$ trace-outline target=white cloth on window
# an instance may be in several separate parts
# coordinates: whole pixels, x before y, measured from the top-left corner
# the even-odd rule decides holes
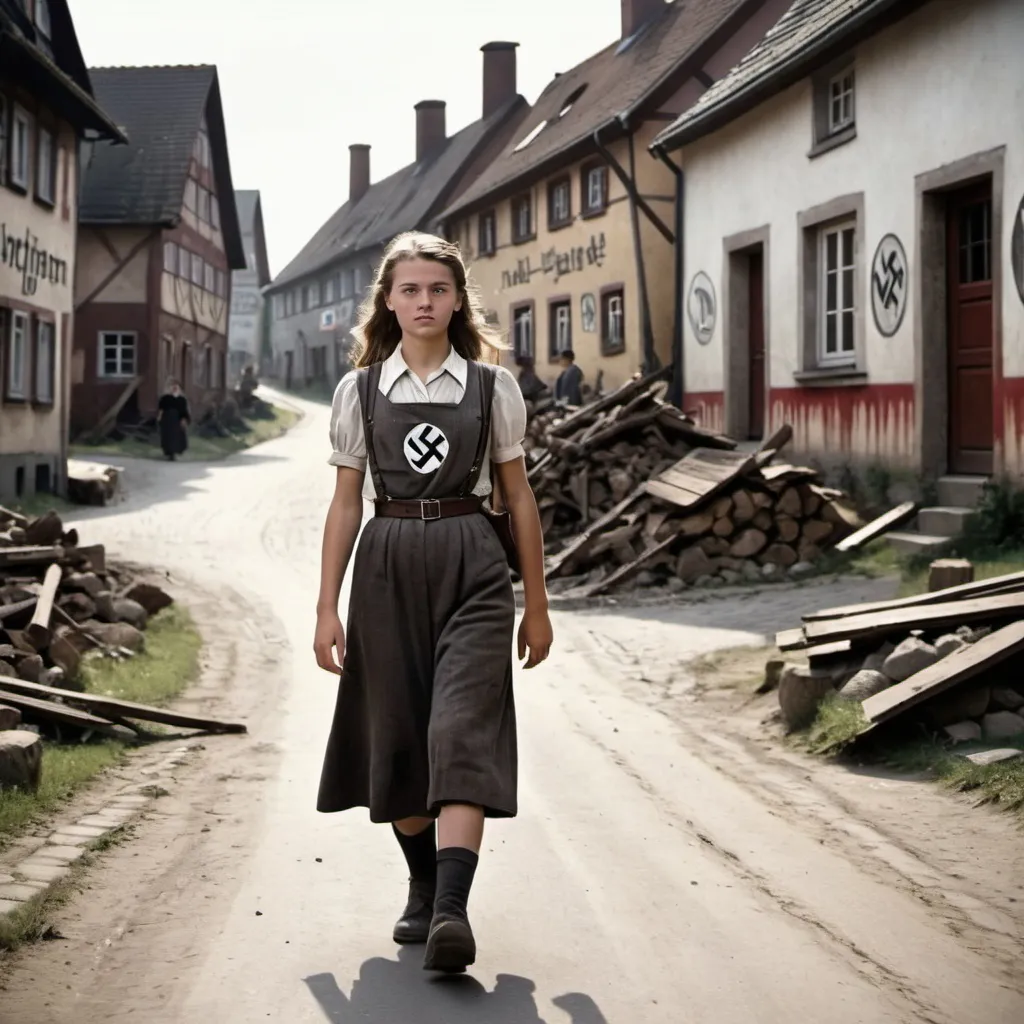
[[[469,363],[452,348],[442,366],[431,374],[425,383],[409,369],[398,346],[382,367],[379,392],[395,404],[459,404],[465,394]],[[491,416],[491,434],[481,473],[473,494],[486,497],[491,491],[490,462],[505,463],[524,456],[523,444],[527,419],[526,406],[516,379],[508,369],[498,366],[496,375]],[[333,396],[330,430],[333,451],[328,461],[331,465],[366,471],[367,459],[361,406],[358,395],[356,371],[352,371],[341,380]],[[363,492],[365,496],[373,498],[373,486],[368,474]]]

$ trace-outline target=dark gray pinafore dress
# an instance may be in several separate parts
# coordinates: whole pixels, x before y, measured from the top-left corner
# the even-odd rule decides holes
[[[517,742],[512,680],[512,645],[515,605],[504,548],[482,514],[431,520],[375,517],[366,524],[355,555],[343,672],[321,778],[317,809],[324,813],[366,806],[374,823],[435,814],[448,802],[481,805],[488,817],[511,817],[517,813]],[[480,472],[474,469],[483,430],[489,430],[493,372],[470,361],[465,393],[460,404],[393,404],[379,392],[380,364],[360,371],[359,386],[370,469],[378,499],[442,499],[470,495]]]

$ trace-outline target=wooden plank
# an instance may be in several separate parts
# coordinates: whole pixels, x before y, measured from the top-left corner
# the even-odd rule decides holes
[[[695,511],[733,481],[749,472],[754,467],[754,458],[748,454],[710,449],[696,449],[647,484],[647,492],[653,496],[682,508]]]
[[[214,733],[244,733],[248,730],[244,724],[232,723],[186,715],[169,710],[103,696],[56,688],[0,675],[0,689],[32,698],[59,698],[65,705],[80,706],[87,713],[99,713],[114,719],[125,718],[168,725]]]
[[[989,622],[1003,618],[1024,617],[1024,593],[993,595],[960,601],[944,602],[923,607],[916,607],[850,616],[842,619],[808,623],[802,628],[809,646],[845,639],[857,639],[863,637],[883,637],[897,633],[905,633],[913,629],[935,629],[977,622]]]
[[[567,562],[589,544],[594,535],[609,525],[622,514],[644,494],[644,486],[642,485],[625,498],[575,538],[560,552],[548,559],[544,576],[549,579],[560,571]]]
[[[779,464],[772,466],[767,466],[762,469],[762,476],[769,482],[780,480],[788,482],[798,482],[818,479],[818,472],[810,467],[799,467],[788,464]]]
[[[676,542],[678,535],[674,535],[648,548],[639,556],[631,562],[621,567],[603,580],[583,590],[581,596],[585,598],[599,595],[637,572],[642,566]]]
[[[32,597],[21,601],[4,605],[0,605],[0,623],[34,608],[38,601],[38,597]]]
[[[767,439],[763,442],[759,449],[759,453],[768,453],[769,451],[776,454],[791,441],[793,434],[792,426],[788,424],[783,424]]]
[[[808,647],[806,635],[803,628],[799,627],[777,632],[775,639],[776,646],[782,651],[796,650]]]
[[[1003,661],[1024,649],[1024,621],[1018,621],[1004,627],[863,702],[864,713],[869,722],[878,723],[886,721]]]
[[[92,429],[85,431],[82,436],[86,439],[95,440],[102,440],[115,421],[117,416],[142,383],[142,377],[136,377],[128,383],[118,398]]]
[[[128,731],[114,723],[65,704],[60,704],[47,700],[42,700],[0,688],[0,703],[14,707],[33,716],[38,716],[62,724],[67,724],[121,738],[131,735]],[[0,677],[0,687],[9,680],[5,677]],[[61,691],[62,695],[72,691]],[[22,680],[14,680],[20,684]]]
[[[0,548],[0,567],[23,565],[40,565],[47,564],[57,561],[64,555],[63,547],[52,545],[26,545],[16,547]]]
[[[848,640],[842,640],[826,644],[818,645],[807,649],[805,653],[808,659],[813,662],[815,660],[825,660],[840,656],[847,655],[851,653],[853,646],[852,642]]]
[[[853,533],[835,545],[835,550],[846,552],[854,551],[877,538],[905,523],[915,515],[919,506],[914,502],[906,502],[884,514],[862,528]]]
[[[666,367],[651,374],[646,377],[631,381],[595,402],[581,408],[550,428],[550,432],[553,436],[562,437],[569,435],[579,428],[589,423],[602,412],[627,403],[659,381],[669,379],[672,372],[671,367]]]
[[[716,433],[699,426],[674,407],[669,405],[664,405],[656,421],[660,427],[679,436],[692,448],[702,447],[715,449],[732,450],[736,448],[736,441],[730,437]]]
[[[58,588],[62,578],[62,569],[57,563],[49,566],[45,575],[42,587],[37,599],[36,610],[25,632],[29,640],[37,650],[44,650],[51,642],[52,634],[50,623]]]
[[[854,615],[941,603],[949,600],[1000,593],[1006,593],[1024,590],[1024,572],[1016,572],[936,591],[897,599],[837,607],[805,613],[802,617],[805,622],[841,618]]]
[[[22,514],[0,505],[0,519],[9,520],[16,526],[23,528],[28,525],[29,518]]]

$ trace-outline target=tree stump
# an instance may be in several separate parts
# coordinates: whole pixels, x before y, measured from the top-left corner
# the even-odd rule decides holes
[[[939,559],[932,562],[929,569],[928,590],[933,592],[951,587],[973,582],[975,577],[974,565],[968,560],[964,559]]]

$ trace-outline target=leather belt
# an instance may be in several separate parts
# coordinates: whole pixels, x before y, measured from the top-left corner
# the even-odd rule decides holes
[[[466,498],[431,500],[406,500],[390,499],[375,502],[375,515],[379,516],[428,521],[480,513],[482,509],[482,500],[477,497]]]

